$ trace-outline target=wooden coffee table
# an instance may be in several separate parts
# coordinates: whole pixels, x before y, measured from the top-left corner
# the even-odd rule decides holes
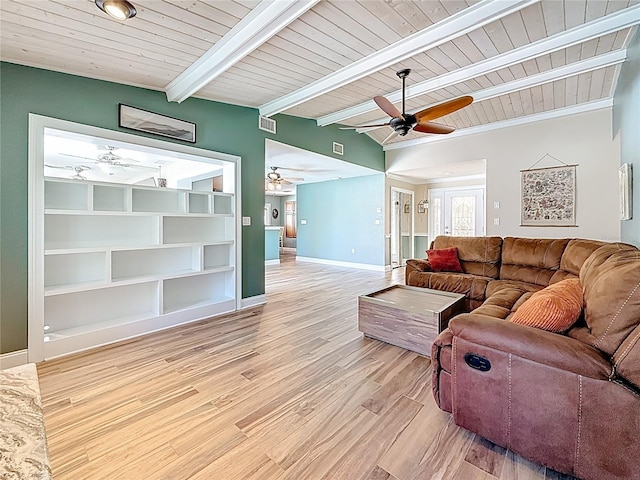
[[[430,356],[432,344],[438,334],[447,327],[449,319],[462,311],[464,295],[424,288],[407,286],[398,284],[358,297],[358,328],[366,336],[413,351],[425,356]]]

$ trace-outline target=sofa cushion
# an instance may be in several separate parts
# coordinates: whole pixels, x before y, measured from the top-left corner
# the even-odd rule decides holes
[[[571,239],[568,243],[563,253],[561,258],[559,270],[554,273],[550,281],[550,285],[568,278],[578,278],[581,267],[589,256],[597,249],[606,244],[606,242],[582,239]]]
[[[580,278],[584,289],[585,311],[585,321],[595,339],[592,345],[612,356],[621,344],[640,322],[640,251],[632,246],[618,243],[605,245],[596,250],[585,262],[580,272]]]
[[[512,280],[492,280],[488,285],[486,291],[486,298],[489,298],[496,294],[499,291],[503,289],[518,289],[524,292],[535,292],[543,289],[543,286],[520,281]]]
[[[614,363],[615,372],[627,382],[633,385],[640,390],[640,325],[634,329],[634,330],[624,341],[615,353],[612,359]],[[442,358],[440,363],[443,363]]]
[[[530,296],[530,293],[522,289],[514,287],[507,287],[499,290],[489,296],[480,307],[476,308],[473,312],[479,314],[501,319],[507,318],[512,312],[515,306],[524,294]]]
[[[502,237],[467,237],[439,236],[432,242],[431,249],[441,249],[453,247],[458,247],[458,256],[463,272],[483,277],[498,278],[502,246]]]
[[[437,272],[418,272],[414,271],[409,274],[407,285],[433,289],[456,293],[464,294],[467,298],[475,300],[483,301],[485,297],[485,290],[487,285],[491,279],[463,273]]]
[[[570,239],[539,239],[506,237],[503,243],[500,273],[500,280],[514,280],[547,287],[553,275],[559,269],[562,255]]]
[[[435,272],[453,272],[462,273],[463,271],[458,256],[458,251],[457,247],[449,247],[451,248],[439,249],[430,249],[426,251],[431,269]]]
[[[578,278],[561,281],[531,295],[529,299],[521,305],[509,320],[513,322],[559,333],[565,331],[577,321],[582,311],[583,305],[582,287]]]

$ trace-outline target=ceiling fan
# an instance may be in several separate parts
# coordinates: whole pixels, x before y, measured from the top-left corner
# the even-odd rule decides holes
[[[87,180],[87,178],[80,174],[85,171],[93,169],[89,166],[83,165],[70,166],[72,165],[60,166],[53,165],[45,164],[46,167],[60,169],[72,170],[77,173],[69,178],[77,180]]]
[[[456,129],[450,126],[432,122],[430,121],[449,114],[467,106],[473,102],[473,97],[469,96],[465,96],[450,100],[431,107],[426,108],[413,114],[406,113],[405,108],[405,96],[406,91],[405,87],[406,79],[411,72],[411,69],[403,69],[396,72],[397,76],[402,79],[402,113],[389,100],[382,96],[376,96],[372,99],[386,114],[393,118],[387,123],[368,125],[362,125],[351,127],[341,127],[341,129],[352,129],[387,126],[391,127],[394,131],[381,143],[385,143],[398,135],[404,136],[411,130],[422,133],[441,134],[447,134],[452,132]]]
[[[267,172],[266,179],[267,185],[267,189],[272,191],[275,190],[282,190],[282,185],[292,185],[294,181],[303,181],[305,178],[297,177],[283,178],[279,172],[277,172],[278,167],[270,166],[271,172]]]
[[[158,170],[158,168],[139,164],[139,161],[134,159],[126,159],[116,154],[115,151],[118,148],[114,146],[105,146],[106,152],[99,155],[94,159],[76,155],[61,153],[60,155],[94,161],[103,172],[109,175],[125,172],[128,167],[147,169]]]

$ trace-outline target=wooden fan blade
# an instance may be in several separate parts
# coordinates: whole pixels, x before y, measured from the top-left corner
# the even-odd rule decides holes
[[[390,135],[383,140],[382,145],[396,137],[399,134],[395,131],[393,131]]]
[[[443,134],[447,134],[455,131],[455,128],[449,126],[431,122],[425,122],[416,125],[413,129],[418,132],[424,133]]]
[[[388,121],[387,123],[380,124],[360,125],[349,127],[340,127],[340,129],[344,129],[345,130],[350,129],[369,128],[377,127],[388,126],[389,125]]]
[[[394,118],[404,118],[403,114],[392,104],[389,100],[382,96],[375,96],[373,99],[376,104],[388,115]]]
[[[416,119],[419,124],[422,124],[454,112],[469,105],[473,102],[473,97],[469,96],[464,96],[425,109],[420,111],[415,114]]]

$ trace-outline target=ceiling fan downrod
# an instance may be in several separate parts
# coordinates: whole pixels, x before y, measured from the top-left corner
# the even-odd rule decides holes
[[[396,74],[402,81],[402,115],[405,116],[406,109],[405,108],[405,87],[406,77],[411,73],[411,69],[404,69],[397,71]]]

